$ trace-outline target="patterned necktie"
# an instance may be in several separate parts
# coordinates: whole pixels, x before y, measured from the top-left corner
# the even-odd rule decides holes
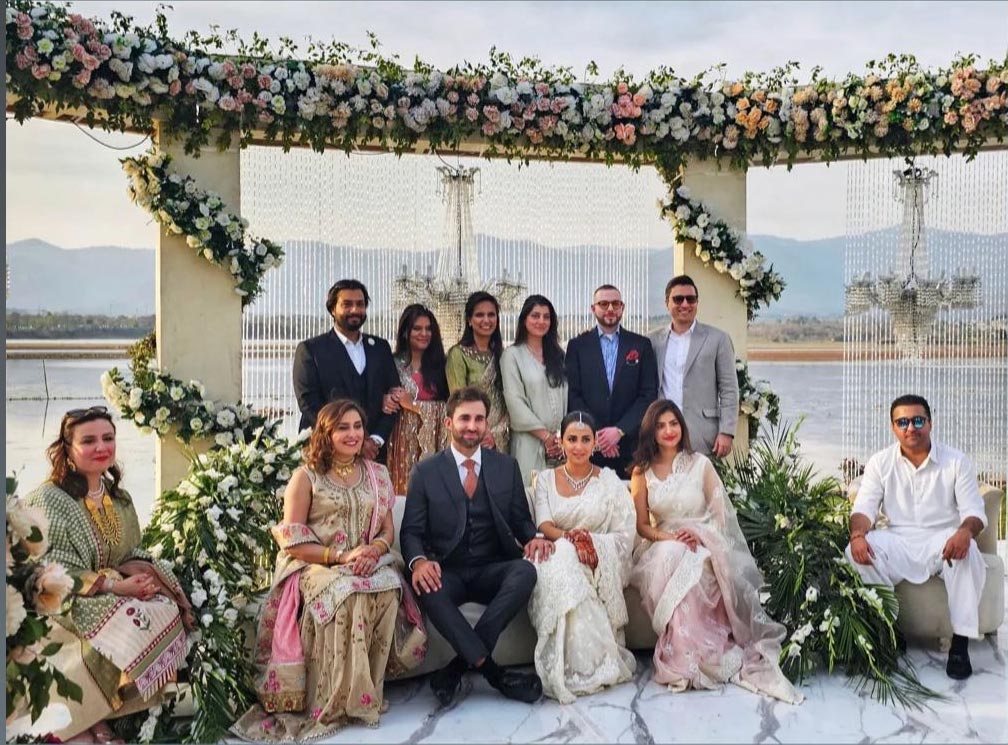
[[[463,488],[468,498],[472,499],[476,491],[478,483],[478,479],[475,468],[475,460],[468,458],[463,461],[463,466],[466,468],[467,472],[463,481]]]

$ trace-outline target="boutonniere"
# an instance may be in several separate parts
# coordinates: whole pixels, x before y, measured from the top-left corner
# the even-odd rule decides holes
[[[635,349],[631,349],[627,354],[625,358],[625,363],[628,365],[635,365],[639,363],[640,355],[639,350]]]

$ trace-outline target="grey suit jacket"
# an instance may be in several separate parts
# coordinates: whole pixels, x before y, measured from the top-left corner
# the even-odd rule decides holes
[[[683,388],[683,410],[693,449],[706,455],[710,454],[717,435],[721,433],[735,436],[739,407],[739,393],[734,350],[729,336],[715,327],[697,322],[691,338],[685,369]],[[659,398],[663,387],[665,358],[670,327],[666,326],[650,334],[649,338],[655,351],[659,383]]]

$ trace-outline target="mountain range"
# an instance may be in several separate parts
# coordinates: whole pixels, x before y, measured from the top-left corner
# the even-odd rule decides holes
[[[155,252],[151,249],[104,246],[67,250],[38,239],[28,239],[6,245],[8,276],[7,309],[13,311],[124,315],[142,315],[154,313]],[[759,313],[761,318],[778,318],[799,315],[835,318],[843,313],[844,236],[804,241],[765,235],[750,235],[753,244],[785,279],[787,284],[781,300]],[[303,266],[297,273],[267,273],[267,291],[294,290],[283,294],[292,304],[284,309],[291,314],[318,313],[326,287],[305,291],[303,277],[355,276],[372,285],[382,283],[389,267],[433,265],[433,252],[426,257],[399,251],[382,251],[380,263],[375,261],[376,251],[295,241],[287,246],[288,260]],[[477,257],[487,275],[516,264],[521,251],[535,251],[534,280],[522,277],[532,288],[550,288],[548,293],[560,314],[584,307],[586,290],[571,278],[592,273],[584,267],[613,265],[609,247],[598,245],[554,247],[477,235]],[[663,308],[663,290],[670,271],[670,249],[643,250],[645,275],[612,277],[626,295],[645,290],[650,308]],[[1008,244],[1008,236],[996,236],[1002,244]]]

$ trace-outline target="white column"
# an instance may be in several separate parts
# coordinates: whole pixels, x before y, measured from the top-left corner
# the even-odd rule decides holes
[[[720,274],[711,267],[706,266],[695,254],[695,243],[690,240],[683,242],[677,240],[674,252],[674,274],[687,274],[695,281],[699,292],[698,320],[723,330],[731,337],[736,357],[747,360],[747,313],[745,303],[737,296],[738,284],[729,274]],[[684,171],[682,183],[689,188],[691,196],[710,208],[713,217],[743,232],[746,228],[746,173],[722,164],[720,169],[715,161],[689,161]],[[748,417],[740,414],[735,437],[735,450],[745,452],[748,448]]]
[[[169,234],[161,228],[156,255],[156,329],[158,362],[162,370],[184,381],[197,380],[205,385],[207,399],[237,403],[241,396],[242,307],[231,274],[224,268],[212,265],[187,244],[184,237]],[[194,177],[203,189],[218,193],[231,213],[240,215],[240,156],[236,144],[222,152],[208,144],[197,158],[186,155],[181,143],[170,141],[159,129],[156,139],[158,147],[172,157],[171,170]],[[174,488],[188,472],[189,463],[180,445],[171,436],[156,441],[156,494]],[[205,449],[210,443],[194,443],[197,450]]]

